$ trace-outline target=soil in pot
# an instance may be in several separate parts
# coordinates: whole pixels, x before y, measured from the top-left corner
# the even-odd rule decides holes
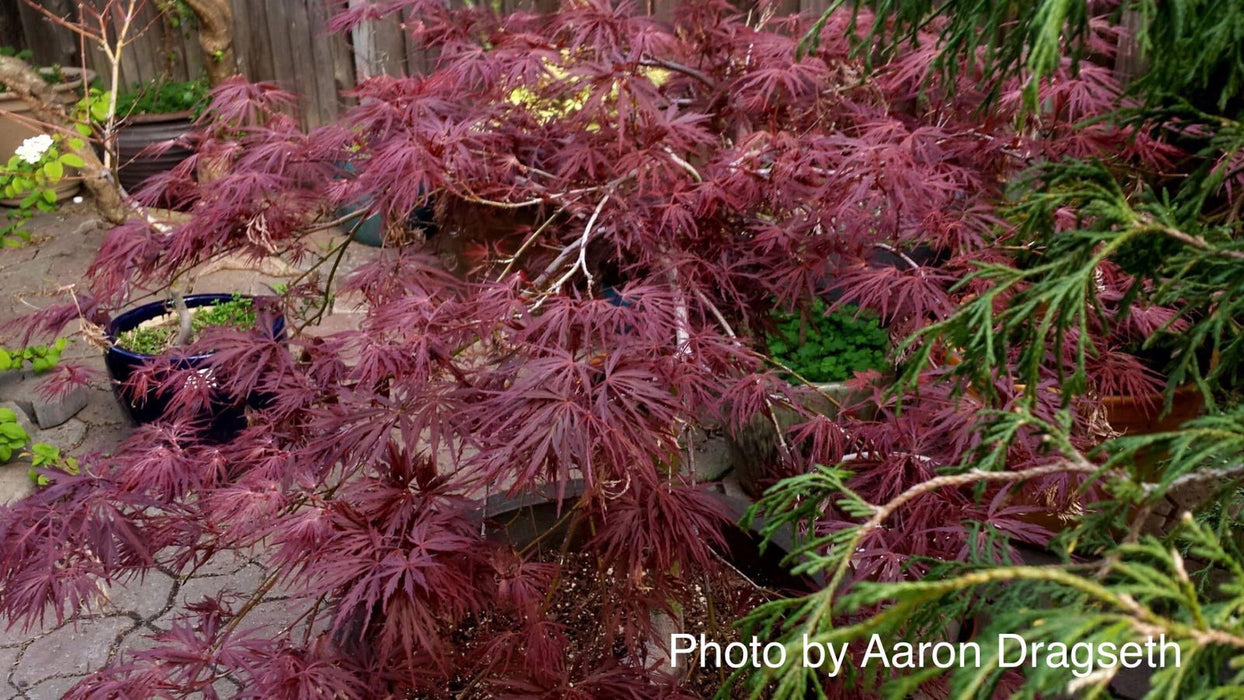
[[[143,321],[133,328],[120,333],[114,342],[120,348],[136,353],[154,356],[163,353],[174,345],[180,329],[180,316],[174,311]],[[229,327],[243,329],[253,328],[257,322],[252,300],[248,297],[235,295],[227,301],[211,305],[199,306],[190,311],[191,323],[191,333],[187,343],[194,342],[205,329],[213,327]]]
[[[579,686],[581,680],[604,672],[632,688],[649,681],[653,698],[675,689],[682,697],[714,697],[727,683],[731,668],[699,667],[697,654],[682,656],[676,669],[670,666],[666,652],[672,633],[702,635],[722,645],[745,641],[732,624],[761,603],[790,595],[803,595],[820,587],[816,582],[789,574],[780,564],[785,553],[780,536],[761,554],[756,536],[736,527],[725,528],[726,543],[708,569],[685,575],[671,590],[669,599],[646,601],[646,609],[618,609],[619,591],[625,588],[626,572],[612,569],[584,546],[591,536],[588,523],[573,523],[572,504],[582,486],[570,485],[562,507],[543,494],[488,499],[483,522],[485,536],[498,546],[498,566],[544,567],[549,586],[542,585],[535,599],[543,624],[536,630],[563,667],[565,676]],[[475,699],[538,694],[543,682],[533,670],[530,644],[541,643],[527,634],[532,621],[510,606],[491,606],[459,619],[443,621],[434,636],[449,641],[452,676],[414,697]],[[639,640],[648,668],[641,668],[618,625],[630,624],[641,630],[646,622],[651,628],[647,641]],[[366,655],[370,637],[359,628],[348,626],[336,639],[348,652]],[[745,503],[719,495],[727,512],[737,515],[745,508]],[[725,697],[749,697],[743,688],[731,686]]]
[[[576,550],[562,554],[554,551],[537,554],[535,562],[558,565],[557,589],[548,601],[547,619],[561,628],[566,640],[563,662],[571,669],[589,669],[633,664],[621,639],[605,628],[606,611],[613,603],[617,582],[612,570],[602,570],[594,555]],[[705,637],[725,647],[730,642],[747,642],[732,624],[760,604],[779,598],[779,593],[756,584],[722,562],[704,574],[700,582],[686,585],[679,593],[677,619],[661,614],[653,629],[663,637],[661,644],[668,644],[671,631]],[[454,626],[448,633],[455,643],[459,668],[478,667],[490,657],[490,643],[501,635],[521,628],[521,621],[487,610]],[[680,655],[679,668],[670,670],[679,680],[676,687],[683,696],[713,698],[728,681],[730,667],[699,667],[698,654],[691,654],[690,666],[686,656]],[[475,677],[461,676],[452,680],[445,689],[445,697],[485,699],[502,696],[514,691],[501,680],[484,673]],[[750,696],[742,687],[732,688],[726,697],[745,698]],[[655,643],[648,647],[659,656]]]
[[[602,625],[618,587],[613,569],[603,569],[595,556],[581,549],[589,537],[584,527],[570,526],[565,507],[559,508],[555,501],[521,502],[502,507],[487,522],[489,537],[513,547],[516,553],[530,553],[536,562],[560,565],[557,587],[548,600],[549,619],[564,626],[571,663],[590,669],[612,662],[630,664],[625,646]],[[762,603],[788,596],[806,594],[820,587],[815,581],[792,575],[781,565],[785,552],[780,536],[762,554],[757,535],[731,525],[723,530],[725,544],[708,570],[683,582],[677,591],[673,614],[655,612],[652,619],[654,638],[647,645],[650,659],[664,660],[672,632],[701,635],[724,646],[732,642],[746,642],[732,624]],[[713,698],[727,681],[731,668],[701,667],[695,654],[691,665],[684,656],[677,669],[663,663],[663,670],[678,679],[678,690],[694,697]],[[518,623],[503,616],[490,615],[485,618],[472,620],[455,630],[464,656],[479,655],[478,642]],[[736,519],[746,510],[747,503],[719,494],[724,508]],[[486,680],[475,684],[472,697],[493,697],[505,689],[490,687]],[[735,687],[726,697],[749,697],[742,687]]]
[[[110,343],[105,353],[105,361],[118,401],[136,423],[148,423],[162,418],[168,411],[170,397],[153,388],[142,396],[134,396],[133,391],[127,384],[134,374],[167,350],[169,340],[176,337],[178,329],[178,317],[169,302],[157,302],[138,307],[116,317],[104,330]],[[211,326],[227,325],[231,319],[235,327],[255,328],[258,315],[253,307],[254,298],[225,294],[188,295],[184,300],[197,322],[199,331]],[[221,397],[202,418],[208,426],[207,438],[219,440],[227,440],[245,427],[245,405],[261,405],[263,397],[250,397],[244,402],[229,401]],[[203,369],[210,357],[209,353],[177,357],[173,363],[180,369]],[[266,331],[274,337],[284,337],[284,317],[275,316]],[[156,352],[135,351],[135,346]]]

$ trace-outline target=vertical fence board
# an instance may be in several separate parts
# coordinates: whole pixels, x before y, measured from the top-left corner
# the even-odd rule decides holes
[[[353,99],[344,97],[345,92],[352,89],[357,83],[356,71],[353,52],[349,36],[341,31],[329,35],[325,40],[329,42],[332,60],[334,92],[338,96],[339,104],[343,106],[353,103]],[[341,0],[337,0],[336,10],[343,9],[345,2]]]
[[[321,0],[306,0],[308,30],[311,40],[308,46],[311,52],[313,70],[311,76],[317,98],[314,104],[316,116],[313,124],[323,124],[333,121],[339,113],[340,100],[335,78],[334,54],[331,38],[327,31],[330,9],[329,5]]]
[[[39,65],[51,65],[74,66],[78,65],[79,44],[77,36],[62,27],[57,26],[43,14],[20,0],[9,0],[17,3],[17,12],[20,18],[25,45],[33,54],[33,61]],[[40,5],[53,14],[61,17],[72,16],[74,6],[71,0],[42,0]]]

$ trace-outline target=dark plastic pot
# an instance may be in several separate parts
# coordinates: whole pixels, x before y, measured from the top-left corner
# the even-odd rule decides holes
[[[136,397],[126,384],[134,373],[157,358],[118,347],[114,342],[119,335],[137,327],[142,323],[172,312],[171,302],[154,302],[137,307],[114,318],[104,329],[110,345],[105,352],[105,362],[117,400],[135,422],[141,424],[160,420],[168,411],[171,397],[153,389],[144,396]],[[219,440],[229,439],[245,428],[245,403],[258,407],[261,402],[261,397],[250,397],[247,402],[235,403],[222,399],[214,403],[203,418],[208,425],[208,437]],[[210,306],[232,300],[233,294],[199,294],[186,296],[184,300],[188,308]],[[184,369],[196,369],[205,367],[211,353],[178,358],[177,367]],[[268,330],[273,337],[282,338],[285,333],[285,322],[283,316],[276,316]]]
[[[353,239],[362,244],[374,247],[381,247],[384,242],[384,233],[382,229],[382,217],[378,213],[368,217],[361,222],[352,221],[344,225],[347,231],[356,226]],[[411,212],[406,224],[409,229],[423,229],[426,238],[432,238],[437,230],[433,217],[431,204],[416,208]],[[370,203],[364,202],[354,206],[342,207],[338,212],[339,217],[353,214],[361,209],[365,209]]]
[[[794,426],[807,420],[799,413],[778,403],[773,408],[773,419],[758,414],[735,432],[727,431],[728,460],[740,485],[749,496],[758,498],[781,477],[775,469],[780,460],[780,445],[777,428],[781,428],[784,433]],[[853,390],[844,382],[815,384],[818,393],[803,396],[800,403],[807,411],[833,419],[837,418],[842,406],[852,406],[867,401],[867,396],[862,392]]]

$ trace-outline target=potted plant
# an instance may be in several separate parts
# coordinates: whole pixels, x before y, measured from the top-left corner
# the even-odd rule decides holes
[[[209,397],[197,416],[210,424],[208,433],[219,438],[231,436],[245,425],[244,407],[250,397],[230,398],[216,388],[213,372],[208,367],[213,351],[209,349],[177,353],[179,347],[199,348],[194,343],[204,334],[220,328],[266,333],[275,338],[283,337],[285,325],[283,316],[271,317],[265,327],[256,325],[262,317],[257,314],[255,297],[226,294],[193,294],[167,301],[147,303],[114,317],[104,328],[108,342],[104,359],[117,400],[135,422],[141,424],[167,418],[174,392],[161,385],[170,378],[193,381],[203,378]],[[156,376],[145,375],[153,370]]]
[[[13,210],[5,213],[8,223],[0,228],[0,247],[15,247],[31,239],[25,225],[35,211],[53,211],[59,202],[75,193],[81,182],[71,174],[85,162],[74,152],[62,153],[59,147],[63,137],[41,134],[25,139],[5,165],[0,166],[0,204]],[[76,138],[71,141],[82,142]]]
[[[787,380],[806,384],[802,391],[791,391],[796,403],[776,402],[771,416],[755,416],[748,423],[729,435],[728,444],[731,465],[741,485],[748,494],[758,497],[783,470],[776,469],[783,460],[779,430],[784,433],[815,414],[831,420],[836,419],[842,409],[865,401],[870,393],[846,384],[859,373],[885,370],[890,347],[889,334],[879,323],[876,314],[850,306],[833,311],[819,298],[802,313],[773,313],[773,329],[765,335],[768,355],[783,371]]]
[[[26,140],[44,133],[29,104],[11,92],[0,92],[0,154],[12,154]],[[66,106],[72,106],[82,97],[85,86],[94,79],[94,71],[59,66],[49,66],[38,69],[39,75],[52,86],[54,99]],[[0,48],[0,55],[11,55],[23,59],[29,58],[29,52],[13,52],[11,48]]]
[[[195,119],[205,106],[208,85],[205,78],[185,82],[157,81],[134,86],[128,91],[120,93],[117,100],[117,115],[120,120],[116,135],[116,153],[119,164],[119,181],[128,192],[136,192],[149,177],[169,171],[194,153],[192,133]]]

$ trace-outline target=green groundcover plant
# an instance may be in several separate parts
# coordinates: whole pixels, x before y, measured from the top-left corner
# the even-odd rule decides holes
[[[190,310],[190,336],[186,342],[192,342],[202,330],[209,328],[220,327],[245,330],[254,328],[257,318],[251,298],[236,295],[228,301]],[[169,314],[153,321],[122,333],[116,338],[116,345],[124,349],[148,355],[157,355],[168,349],[176,340],[180,330],[180,323],[176,314]]]
[[[188,111],[196,118],[207,105],[208,81],[204,78],[187,81],[154,81],[143,84],[135,84],[128,90],[119,92],[117,96],[117,114],[122,116],[152,114],[169,114]]]
[[[767,347],[771,356],[800,377],[811,382],[838,382],[851,378],[857,372],[884,367],[890,336],[878,323],[874,314],[859,315],[849,308],[830,312],[822,301],[817,300],[810,308],[807,316],[788,314],[777,317],[777,328],[768,336]]]

